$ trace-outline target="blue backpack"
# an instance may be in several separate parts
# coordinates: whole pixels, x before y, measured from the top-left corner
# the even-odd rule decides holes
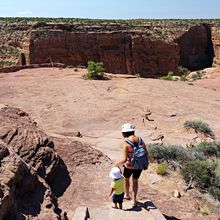
[[[142,145],[142,140],[139,136],[138,138],[138,142],[139,143],[135,144],[131,141],[130,140],[126,140],[126,141],[133,149],[133,154],[131,160],[131,166],[132,166],[136,169],[144,170],[148,168],[148,164],[149,164],[145,150]]]

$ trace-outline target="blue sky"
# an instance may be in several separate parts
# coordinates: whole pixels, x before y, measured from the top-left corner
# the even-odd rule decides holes
[[[107,0],[109,1],[101,0],[0,0],[0,17],[64,17],[85,18],[120,19],[147,18],[155,18],[153,19],[162,18],[220,18],[220,0]]]

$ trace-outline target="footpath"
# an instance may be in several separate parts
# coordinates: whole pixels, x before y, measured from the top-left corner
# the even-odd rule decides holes
[[[122,210],[118,209],[115,209],[111,207],[112,203],[109,203],[109,205],[106,205],[106,204],[102,207],[95,208],[79,207],[76,209],[73,217],[72,220],[116,220],[114,219],[121,220],[136,220],[134,219],[143,220],[166,220],[166,219],[161,213],[154,205],[151,201],[139,201],[137,207],[132,208],[132,201],[125,201],[123,204],[123,208]]]

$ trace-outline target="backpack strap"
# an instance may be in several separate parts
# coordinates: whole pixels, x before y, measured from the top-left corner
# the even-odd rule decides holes
[[[128,144],[132,146],[132,148],[133,148],[137,147],[135,145],[131,140],[127,139],[126,141]]]
[[[142,145],[142,141],[141,137],[138,137],[138,145]]]
[[[141,137],[138,137],[138,142],[136,146],[131,140],[127,139],[126,142],[134,148],[140,145],[142,145],[142,141]]]

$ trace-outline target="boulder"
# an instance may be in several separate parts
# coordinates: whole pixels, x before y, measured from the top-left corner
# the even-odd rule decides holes
[[[0,138],[4,143],[9,144],[11,148],[19,157],[36,170],[37,174],[43,178],[49,183],[52,181],[54,173],[60,162],[60,158],[54,149],[54,143],[49,139],[47,135],[36,126],[36,122],[33,121],[27,113],[17,108],[15,108],[8,106],[4,106],[6,107],[0,109]]]
[[[57,201],[50,189],[47,183],[43,179],[39,177],[34,169],[24,161],[7,145],[4,142],[0,141],[0,220],[25,219],[34,219],[34,216],[40,219],[45,219],[47,215],[48,219],[60,219],[60,215],[58,212]]]

